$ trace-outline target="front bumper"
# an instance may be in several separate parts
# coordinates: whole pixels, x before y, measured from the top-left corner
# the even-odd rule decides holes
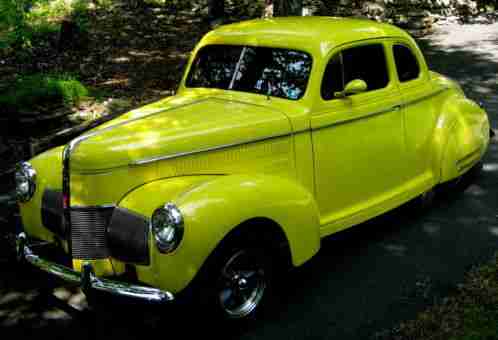
[[[157,303],[164,303],[171,302],[175,299],[172,293],[155,288],[130,284],[122,282],[96,277],[91,264],[85,264],[81,273],[64,266],[41,258],[32,251],[28,244],[26,234],[23,231],[16,236],[16,249],[18,260],[27,262],[42,270],[51,274],[65,281],[79,284],[86,295],[91,294],[93,290],[109,293],[113,295],[138,299],[146,302]]]

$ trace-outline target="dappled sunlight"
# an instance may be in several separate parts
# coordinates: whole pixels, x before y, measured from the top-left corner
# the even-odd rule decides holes
[[[125,63],[130,62],[131,59],[129,57],[125,57],[123,56],[121,57],[111,58],[112,62],[117,63]]]
[[[110,85],[115,86],[120,85],[124,86],[128,85],[130,80],[128,78],[125,78],[121,79],[113,79],[107,80],[99,84],[99,85],[104,86],[108,86]]]
[[[482,196],[486,194],[487,192],[487,191],[483,189],[483,188],[476,184],[472,184],[474,185],[470,185],[465,191],[465,194],[475,196]]]
[[[383,248],[395,256],[404,256],[407,250],[406,246],[394,244],[386,244],[388,245],[384,245]]]
[[[498,163],[485,163],[483,166],[483,171],[490,172],[494,172],[498,171]]]
[[[46,326],[49,321],[58,320],[67,320],[71,317],[65,312],[52,305],[42,305],[45,299],[43,295],[40,295],[39,290],[35,289],[25,292],[9,291],[2,296],[0,300],[0,326],[5,328],[19,326],[32,322],[36,323],[37,327]],[[68,291],[68,300],[70,300],[74,293]],[[81,301],[74,301],[81,304]]]
[[[440,28],[435,34],[419,39],[421,48],[426,56],[430,68],[454,79],[462,86],[466,94],[471,98],[484,103],[485,108],[489,115],[492,127],[496,128],[498,124],[498,40],[495,35],[498,30],[498,23],[491,24],[478,24],[470,25],[448,24]]]
[[[423,231],[429,235],[433,236],[439,234],[441,230],[441,226],[435,223],[431,222],[425,222],[427,223],[423,223]]]
[[[490,227],[489,230],[490,233],[497,237],[498,237],[498,227]]]

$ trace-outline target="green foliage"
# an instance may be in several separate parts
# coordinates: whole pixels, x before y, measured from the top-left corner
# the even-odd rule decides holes
[[[28,49],[32,47],[32,42],[37,38],[55,34],[59,31],[61,19],[71,19],[79,26],[80,30],[84,30],[88,29],[89,17],[88,18],[90,0],[0,0],[0,49],[10,47],[15,48]],[[96,3],[112,1],[110,0],[100,0]]]
[[[28,42],[24,39],[26,28],[26,9],[31,4],[31,0],[0,0],[0,49],[6,48],[14,42],[20,42],[22,45]]]
[[[78,104],[84,97],[88,96],[88,90],[78,81],[74,78],[68,75],[60,76],[56,76],[37,74],[31,76],[27,76],[20,79],[4,94],[0,95],[0,106],[11,112],[16,112],[35,107],[37,105],[56,102],[68,105]]]

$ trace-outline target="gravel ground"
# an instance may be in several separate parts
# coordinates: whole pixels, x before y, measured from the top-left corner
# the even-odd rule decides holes
[[[406,207],[325,240],[319,254],[304,266],[290,273],[281,292],[281,298],[275,312],[249,326],[221,324],[212,324],[208,316],[196,317],[176,306],[162,309],[146,308],[129,303],[97,312],[76,312],[55,301],[48,292],[60,284],[48,280],[44,274],[20,269],[5,258],[6,250],[0,248],[0,324],[3,339],[29,339],[35,336],[56,339],[84,339],[89,338],[134,339],[152,334],[163,337],[209,337],[239,339],[363,339],[382,337],[386,329],[391,329],[402,320],[413,318],[417,313],[453,291],[470,267],[488,260],[498,247],[498,145],[495,140],[487,154],[482,176],[459,195],[438,198],[431,210],[421,213]],[[478,24],[462,25],[447,23],[432,36],[421,40],[421,46],[432,69],[450,76],[459,81],[470,96],[482,100],[488,108],[493,127],[497,127],[498,115],[497,79],[498,75],[498,24]],[[74,305],[82,306],[81,297],[76,290],[57,288],[56,295]]]

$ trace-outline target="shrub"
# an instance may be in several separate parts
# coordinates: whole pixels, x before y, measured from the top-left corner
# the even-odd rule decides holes
[[[67,105],[71,105],[78,104],[82,98],[88,96],[88,91],[85,86],[74,78],[68,75],[58,76],[38,74],[37,75],[27,76],[20,79],[14,84],[9,89],[6,93],[0,95],[0,107],[10,112],[16,112],[33,108],[38,105],[44,104],[57,103]]]

